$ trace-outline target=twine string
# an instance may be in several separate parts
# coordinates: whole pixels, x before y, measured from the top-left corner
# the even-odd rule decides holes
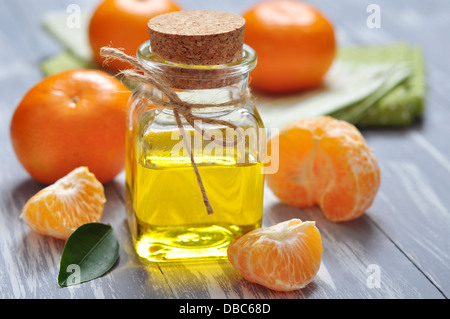
[[[210,203],[199,172],[194,157],[186,132],[182,123],[180,115],[184,117],[187,123],[191,126],[206,139],[223,146],[235,146],[243,139],[242,131],[234,124],[227,121],[192,114],[192,109],[198,108],[221,107],[234,105],[244,102],[248,97],[248,93],[238,99],[233,99],[227,102],[215,104],[208,104],[190,103],[182,100],[172,89],[169,84],[165,81],[155,72],[151,72],[134,57],[128,55],[118,49],[109,47],[102,47],[99,54],[105,58],[105,63],[112,59],[123,61],[128,63],[134,67],[134,69],[127,69],[119,72],[120,75],[131,81],[152,86],[159,90],[166,97],[167,101],[152,95],[151,101],[158,105],[167,108],[172,109],[173,111],[177,126],[183,139],[184,146],[188,152],[192,166],[196,175],[198,185],[201,191],[204,204],[208,214],[213,214],[213,210]],[[217,138],[209,134],[195,123],[199,120],[206,123],[226,126],[234,129],[237,134],[232,142]]]

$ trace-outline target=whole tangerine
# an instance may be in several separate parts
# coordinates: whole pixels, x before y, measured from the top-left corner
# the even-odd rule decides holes
[[[251,74],[251,86],[255,89],[272,93],[283,93],[297,91],[319,86],[335,58],[336,45],[334,29],[328,18],[314,6],[303,2],[292,0],[285,0],[275,1],[271,0],[256,4],[242,15],[246,20],[245,42],[253,48],[258,55],[258,64]]]
[[[116,60],[104,64],[104,58],[100,56],[100,49],[104,46],[111,46],[123,49],[126,54],[135,56],[139,46],[149,38],[147,24],[149,19],[157,15],[174,11],[179,11],[181,8],[174,2],[170,0],[103,0],[95,10],[91,18],[88,31],[89,41],[93,54],[93,59],[100,65],[114,71],[127,69],[131,66],[124,62]]]
[[[13,114],[10,130],[13,148],[19,160],[23,166],[34,179],[45,184],[51,184],[78,167],[87,166],[100,182],[105,183],[112,180],[124,168],[127,104],[131,93],[129,89],[118,80],[102,71],[94,70],[75,69],[55,74],[47,77],[30,89],[23,98]]]

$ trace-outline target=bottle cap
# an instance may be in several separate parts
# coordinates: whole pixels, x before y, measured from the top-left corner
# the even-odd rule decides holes
[[[174,63],[190,65],[218,65],[231,63],[242,59],[244,38],[245,19],[238,15],[228,12],[209,10],[183,10],[160,15],[149,20],[148,25],[150,36],[150,42],[152,53],[162,59]]]

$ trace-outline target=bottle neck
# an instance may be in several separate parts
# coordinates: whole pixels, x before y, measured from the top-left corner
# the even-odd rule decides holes
[[[212,107],[192,108],[193,113],[204,113],[215,112],[219,109],[215,105],[222,104],[226,104],[230,103],[230,105],[224,106],[220,106],[220,110],[222,111],[235,108],[238,104],[246,99],[248,95],[248,73],[242,75],[233,77],[233,79],[222,79],[225,85],[217,87],[209,88],[181,89],[172,89],[182,101],[191,104],[200,104]],[[158,88],[152,87],[147,89],[151,96],[155,97],[155,100],[161,100],[165,101],[167,100],[163,93]]]
[[[248,91],[248,82],[249,72],[255,68],[257,57],[255,51],[250,47],[244,44],[243,49],[243,56],[241,60],[231,63],[223,65],[202,66],[200,65],[182,65],[162,60],[157,56],[152,53],[149,40],[140,46],[137,53],[137,58],[141,64],[149,73],[157,75],[163,83],[172,89],[182,101],[192,104],[204,104],[213,106],[219,104],[230,103],[234,101],[242,101],[247,97]],[[153,96],[164,101],[169,102],[162,92],[155,88],[149,88],[149,97]],[[199,107],[196,111],[201,111]]]

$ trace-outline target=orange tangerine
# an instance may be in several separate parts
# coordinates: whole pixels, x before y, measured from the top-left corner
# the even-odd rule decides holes
[[[336,221],[347,221],[359,217],[370,207],[380,186],[380,171],[378,163],[373,151],[367,144],[363,136],[355,126],[347,122],[325,116],[316,118],[298,120],[280,130],[278,136],[279,150],[279,168],[277,172],[266,176],[268,185],[273,192],[282,202],[295,207],[307,207],[318,205],[329,220]],[[272,153],[271,146],[274,137],[268,142],[268,148]]]
[[[72,69],[46,77],[27,92],[17,107],[12,118],[10,130],[12,144],[16,155],[22,165],[34,179],[42,183],[49,185],[66,175],[74,169],[81,166],[87,166],[103,184],[112,180],[123,170],[125,161],[126,117],[129,98],[131,94],[130,90],[117,79],[102,71],[85,69]]]
[[[88,30],[89,42],[93,55],[93,57],[97,64],[115,72],[133,67],[127,63],[117,60],[110,61],[105,65],[103,65],[105,59],[100,54],[101,47],[106,46],[111,46],[123,49],[126,54],[135,56],[139,46],[149,38],[147,24],[150,18],[165,13],[181,10],[181,7],[171,0],[102,0],[91,17]]]
[[[230,262],[241,274],[246,280],[260,284],[273,290],[282,291],[289,291],[301,289],[311,282],[319,270],[323,249],[320,232],[315,225],[315,221],[307,221],[303,222],[299,219],[292,219],[269,227],[256,229],[244,235],[229,245],[228,250],[228,257]]]
[[[51,185],[46,187],[30,198],[24,207],[20,216],[30,228],[40,233],[54,237],[63,239],[67,239],[73,231],[83,224],[93,222],[99,222],[103,213],[104,203],[106,202],[103,186],[89,170],[85,167],[79,167],[68,174]]]
[[[297,91],[319,86],[324,76],[334,61],[336,50],[336,44],[334,27],[328,18],[314,5],[303,1],[289,0],[270,0],[258,2],[247,10],[242,16],[246,19],[245,36],[245,42],[253,48],[258,53],[258,63],[255,69],[250,73],[251,79],[250,85],[255,89],[273,93],[281,93]]]

